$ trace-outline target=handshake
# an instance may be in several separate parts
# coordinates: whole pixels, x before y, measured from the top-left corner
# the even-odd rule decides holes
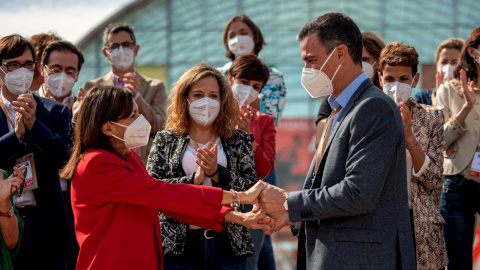
[[[241,204],[254,204],[252,212],[244,213],[232,211],[228,212],[224,219],[228,222],[233,222],[251,229],[262,229],[264,233],[269,235],[287,225],[295,225],[289,221],[288,213],[284,206],[285,199],[287,195],[286,191],[277,187],[260,180],[252,187],[248,190],[243,192],[236,192],[232,193],[228,191],[224,191],[224,198],[228,198],[222,202],[229,203],[236,202],[236,196]]]

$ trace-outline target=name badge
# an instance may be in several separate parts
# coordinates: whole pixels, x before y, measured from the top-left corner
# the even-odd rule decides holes
[[[477,148],[472,160],[469,165],[468,168],[467,173],[465,176],[465,178],[476,181],[476,182],[480,182],[480,147],[477,146]]]
[[[26,167],[26,173],[25,180],[23,186],[23,190],[32,190],[38,188],[37,176],[36,175],[35,165],[33,153],[30,153],[20,158],[15,161],[15,166],[18,167],[25,165]]]

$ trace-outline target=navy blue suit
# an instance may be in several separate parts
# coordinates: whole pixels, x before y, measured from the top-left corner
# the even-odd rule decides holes
[[[71,114],[68,107],[49,99],[33,96],[37,104],[36,111],[36,119],[31,131],[27,130],[22,143],[18,140],[13,130],[9,132],[8,120],[3,111],[0,110],[0,167],[11,173],[15,160],[29,153],[33,152],[38,182],[38,188],[33,191],[37,205],[34,216],[25,218],[25,231],[21,241],[20,252],[14,260],[14,264],[24,260],[33,261],[32,258],[39,258],[38,262],[32,262],[36,267],[49,266],[41,264],[48,264],[61,258],[65,257],[73,251],[73,234],[62,193],[60,185],[58,172],[68,160],[72,143],[72,136],[70,130],[70,124]],[[33,252],[29,249],[35,249],[36,257],[26,253]]]

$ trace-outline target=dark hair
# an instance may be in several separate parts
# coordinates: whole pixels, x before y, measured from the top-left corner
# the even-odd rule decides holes
[[[134,27],[128,24],[124,23],[110,23],[105,29],[103,35],[103,46],[106,47],[108,46],[108,35],[110,34],[114,34],[123,31],[127,32],[130,36],[132,40],[134,45],[136,45],[136,39],[134,33]]]
[[[363,45],[367,51],[374,59],[378,60],[380,56],[381,50],[385,47],[385,43],[384,42],[380,36],[373,32],[362,32],[362,37]]]
[[[355,64],[361,65],[362,59],[362,53],[363,49],[361,32],[353,20],[341,13],[327,13],[309,22],[302,27],[298,33],[297,40],[301,41],[308,36],[315,33],[317,36],[321,45],[327,49],[326,53],[330,54],[334,48],[342,44],[347,46],[349,54]]]
[[[71,43],[70,42],[61,40],[62,41],[56,41],[51,43],[46,47],[44,51],[41,59],[41,63],[44,65],[48,65],[50,54],[54,51],[66,52],[70,52],[76,54],[78,57],[78,66],[77,68],[78,72],[80,71],[82,66],[84,62],[84,57],[82,53],[76,46]]]
[[[454,73],[455,78],[460,78],[460,70],[463,69],[466,71],[467,80],[468,79],[476,82],[478,76],[478,72],[477,67],[475,63],[475,59],[469,55],[467,49],[470,47],[477,48],[480,44],[480,26],[472,31],[465,42],[461,51],[459,62],[456,66]]]
[[[33,58],[35,54],[34,53],[34,48],[32,44],[28,40],[21,36],[16,34],[6,36],[0,39],[0,60],[2,61],[8,59],[15,58],[21,56],[26,50],[30,50]]]
[[[115,152],[109,141],[109,137],[104,134],[101,129],[103,124],[110,121],[116,121],[129,117],[132,112],[133,106],[133,97],[131,92],[125,88],[120,88],[112,86],[100,85],[96,85],[88,91],[84,99],[77,115],[74,133],[74,138],[73,152],[68,162],[61,172],[61,177],[65,179],[72,179],[77,165],[87,148],[93,148],[104,149],[120,156],[120,154]]]
[[[32,44],[34,46],[35,54],[34,53],[35,60],[39,63],[41,63],[41,59],[43,52],[49,43],[56,41],[61,40],[61,38],[53,33],[51,32],[47,32],[49,33],[42,33],[35,35],[30,36],[29,40]],[[35,68],[34,72],[34,76],[35,78],[39,76],[40,76],[39,69],[40,68]]]
[[[240,21],[246,24],[250,28],[252,32],[255,45],[254,49],[254,53],[257,57],[263,46],[268,44],[264,40],[262,33],[258,27],[248,16],[244,14],[240,14],[235,16],[230,19],[224,31],[223,37],[224,45],[227,50],[226,57],[232,59],[230,60],[235,60],[235,55],[229,50],[228,45],[228,32],[230,27],[232,23]]]
[[[266,84],[269,77],[269,68],[257,57],[253,55],[244,55],[236,58],[233,62],[228,72],[233,78],[240,78],[257,81],[262,81],[262,89]]]
[[[402,44],[402,42],[394,41],[386,46],[381,52],[379,61],[380,73],[385,69],[386,65],[395,66],[404,66],[411,67],[412,71],[412,75],[416,74],[418,70],[418,54],[414,47]]]

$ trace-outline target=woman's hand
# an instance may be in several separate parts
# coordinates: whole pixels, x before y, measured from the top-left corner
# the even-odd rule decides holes
[[[408,107],[402,102],[400,105],[400,110],[403,124],[404,128],[406,144],[407,147],[414,147],[416,144],[416,140],[415,138],[412,130],[413,120],[411,116],[411,113]]]
[[[459,124],[463,126],[465,124],[465,120],[468,115],[472,109],[476,101],[476,95],[474,89],[474,85],[475,85],[474,81],[471,81],[470,86],[470,88],[467,84],[466,72],[462,69],[460,72],[461,90],[463,94],[464,100],[465,102],[460,110],[456,113],[455,117]]]
[[[262,229],[266,235],[270,235],[273,231],[275,227],[275,221],[264,213],[262,210],[255,213],[253,211],[245,213],[240,212],[230,211],[226,214],[225,220],[228,222],[233,222],[241,225],[248,228],[253,229]]]
[[[198,185],[202,184],[203,182],[206,178],[203,168],[199,166],[196,172],[193,180],[193,184]]]
[[[15,172],[11,175],[5,180],[3,180],[3,174],[0,175],[0,203],[8,202],[12,193],[20,189],[20,188],[23,183],[23,171],[25,167],[25,165],[23,165],[19,168],[15,167],[13,168]]]
[[[239,109],[239,117],[237,125],[237,129],[239,129],[247,133],[250,133],[250,127],[252,114],[248,108],[244,106],[240,106]]]
[[[441,84],[443,84],[445,74],[440,70],[441,71],[437,71],[436,76],[436,86],[435,90],[437,90]]]
[[[206,147],[201,148],[197,149],[197,158],[196,162],[204,171],[206,175],[210,175],[214,174],[217,170],[218,169],[217,152],[217,145],[215,144],[209,149]]]
[[[473,108],[474,105],[476,101],[476,97],[474,89],[475,82],[472,80],[469,87],[467,84],[466,72],[462,69],[461,71],[460,69],[461,89],[464,97],[465,103],[469,108]]]
[[[242,204],[254,204],[258,203],[258,197],[263,189],[269,185],[269,184],[261,180],[259,180],[255,185],[248,190],[247,191],[239,192],[240,202]]]

